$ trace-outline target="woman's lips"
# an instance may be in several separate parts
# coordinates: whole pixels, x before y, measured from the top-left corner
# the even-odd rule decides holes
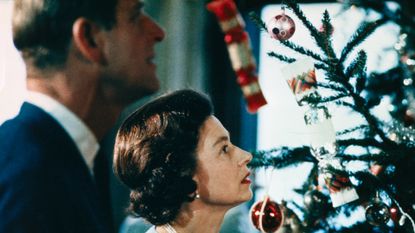
[[[248,172],[248,173],[241,182],[243,184],[250,184],[252,182],[249,177],[250,176],[250,172]]]

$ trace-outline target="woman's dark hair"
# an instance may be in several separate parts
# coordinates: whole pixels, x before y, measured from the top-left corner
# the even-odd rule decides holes
[[[137,110],[124,121],[117,134],[114,152],[114,173],[131,189],[130,198],[130,211],[135,214],[144,218],[154,225],[162,225],[172,221],[176,218],[183,203],[193,201],[197,186],[193,178],[197,163],[196,150],[199,138],[199,130],[207,118],[213,114],[212,104],[207,96],[191,90],[180,90],[160,97],[146,104]]]
[[[72,33],[72,26],[76,19],[80,17],[84,17],[109,30],[115,23],[116,8],[118,0],[14,0],[14,9],[12,21],[13,27],[13,41],[16,48],[21,51],[24,59],[32,59],[34,65],[40,68],[55,67],[62,66],[66,60]]]

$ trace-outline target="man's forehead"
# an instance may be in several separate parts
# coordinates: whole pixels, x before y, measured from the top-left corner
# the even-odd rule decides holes
[[[145,4],[143,0],[118,0],[118,4],[121,5],[125,6],[126,7],[143,8]]]
[[[142,0],[135,0],[136,4],[143,6],[144,6],[144,1]]]

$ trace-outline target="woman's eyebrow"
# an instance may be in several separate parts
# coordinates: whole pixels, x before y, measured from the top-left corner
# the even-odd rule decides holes
[[[217,144],[218,144],[224,141],[228,141],[229,139],[229,137],[224,135],[224,136],[219,137],[215,142],[213,145],[214,148]]]

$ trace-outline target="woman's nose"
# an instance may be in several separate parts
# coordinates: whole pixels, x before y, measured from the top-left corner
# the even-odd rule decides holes
[[[253,157],[252,154],[244,150],[239,148],[241,151],[242,158],[240,162],[239,161],[239,166],[242,166],[247,164],[251,161]]]

